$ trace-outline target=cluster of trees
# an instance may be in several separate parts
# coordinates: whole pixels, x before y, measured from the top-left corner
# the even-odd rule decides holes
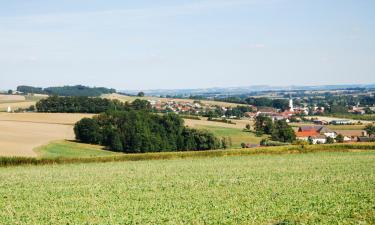
[[[204,130],[191,129],[184,126],[184,121],[177,114],[170,114],[160,115],[151,113],[144,110],[131,110],[125,111],[110,111],[91,118],[85,118],[75,124],[74,128],[76,139],[84,143],[99,144],[106,146],[111,150],[128,153],[140,153],[149,152],[172,151],[205,150],[217,149],[221,147],[221,141],[215,137],[212,133]],[[222,141],[223,147],[227,147],[228,141]]]
[[[266,134],[271,136],[271,140],[273,141],[282,142],[286,142],[291,143],[296,140],[296,136],[294,131],[290,125],[284,120],[278,120],[274,122],[272,120],[270,117],[259,115],[256,119],[255,125],[255,129],[258,135],[261,135]]]
[[[151,106],[149,102],[144,100],[136,100],[131,104],[121,102],[117,100],[112,100],[100,98],[80,97],[64,97],[52,96],[41,100],[36,104],[36,108],[38,112],[63,113],[100,113],[105,112],[111,110],[127,110],[131,109],[140,110],[151,110]]]
[[[103,94],[107,94],[116,93],[116,89],[110,89],[102,87],[93,87],[93,88],[85,86],[79,85],[74,86],[52,87],[45,88],[28,86],[19,86],[17,87],[17,91],[22,92],[26,94],[46,94],[50,95],[67,96],[82,96],[97,97]]]

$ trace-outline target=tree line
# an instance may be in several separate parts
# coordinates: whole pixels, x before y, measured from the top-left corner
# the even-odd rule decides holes
[[[116,93],[116,89],[110,89],[102,87],[89,87],[81,85],[71,86],[53,87],[49,87],[45,88],[28,86],[23,85],[17,87],[17,91],[22,92],[26,94],[45,94],[49,95],[68,96],[82,96],[97,97],[103,94],[109,94]]]
[[[62,113],[100,113],[105,112],[111,110],[128,110],[132,109],[139,110],[151,110],[151,106],[149,102],[144,100],[135,100],[132,104],[128,103],[123,103],[117,100],[112,100],[101,98],[93,97],[95,98],[85,97],[66,97],[52,96],[45,99],[43,99],[37,102],[36,106],[37,112]]]
[[[108,111],[92,118],[85,118],[76,123],[74,128],[76,139],[84,143],[99,144],[107,147],[109,150],[128,153],[160,152],[165,151],[209,150],[213,149],[217,149],[221,147],[221,142],[210,132],[203,130],[192,129],[184,126],[184,120],[175,114],[169,114],[159,115],[143,110],[137,110],[131,109],[127,111]]]

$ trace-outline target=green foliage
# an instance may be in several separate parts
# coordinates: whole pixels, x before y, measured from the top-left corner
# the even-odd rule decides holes
[[[67,96],[82,96],[97,97],[103,94],[107,94],[116,93],[116,89],[110,89],[102,87],[93,87],[93,88],[80,85],[79,85],[74,86],[52,87],[44,88],[44,89],[39,87],[25,86],[18,86],[16,90],[27,94],[31,93],[36,94],[46,94],[50,95]]]
[[[112,111],[121,110],[128,110],[132,109],[141,110],[151,110],[151,106],[149,102],[145,100],[141,100],[137,99],[130,104],[128,103],[123,103],[117,100],[112,100],[100,98],[80,97],[64,97],[52,96],[45,99],[41,99],[36,105],[38,112],[64,113],[100,113],[112,110]]]
[[[89,118],[83,118],[75,124],[74,129],[74,131],[76,135],[76,139],[81,141],[85,143],[98,144],[101,142],[102,138],[102,134],[101,134],[99,129],[100,129],[99,125],[97,121]]]
[[[80,164],[64,165],[30,166],[0,169],[1,190],[0,213],[0,224],[275,224],[279,223],[306,224],[373,224],[374,216],[374,201],[375,197],[374,186],[375,181],[374,152],[339,153],[310,154],[270,156],[262,155],[247,157],[230,157],[137,162]],[[240,150],[244,152],[252,152],[252,150]]]
[[[84,119],[78,122],[75,127],[76,138],[84,143],[101,144],[108,147],[112,150],[130,153],[157,152],[163,151],[206,150],[216,149],[220,147],[218,139],[211,133],[207,131],[192,129],[185,127],[182,119],[177,114],[166,114],[162,116],[150,113],[144,110],[130,110],[128,111],[114,111],[101,114],[91,119]],[[89,139],[87,133],[96,138]],[[86,126],[92,126],[89,128]]]
[[[272,131],[272,136],[271,136],[273,141],[286,142],[292,143],[296,138],[295,132],[294,131],[291,126],[287,125],[289,124],[284,120],[279,120],[274,123],[274,127]]]
[[[344,136],[342,134],[338,134],[336,137],[336,141],[339,143],[343,143],[344,141]]]
[[[265,134],[272,134],[273,128],[273,123],[271,118],[266,116],[260,115],[256,117],[255,126],[255,130],[258,132]]]
[[[131,104],[132,108],[136,110],[151,110],[152,108],[151,104],[146,100],[143,100],[138,99],[134,100]]]
[[[221,140],[221,147],[224,149],[228,149],[232,147],[232,142],[231,137],[223,137]]]
[[[262,139],[260,143],[261,146],[285,146],[289,144],[287,143],[278,141],[274,141],[267,139]]]
[[[375,135],[375,126],[372,124],[370,124],[366,126],[364,130],[366,131],[368,135]]]
[[[145,95],[145,93],[144,92],[140,92],[136,95],[139,97],[144,97]]]
[[[335,139],[331,137],[327,137],[326,140],[326,144],[333,144],[335,141]]]

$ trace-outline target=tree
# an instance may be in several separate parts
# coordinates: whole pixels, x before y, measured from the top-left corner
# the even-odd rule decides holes
[[[296,137],[295,133],[292,127],[288,125],[288,123],[284,120],[278,120],[277,122],[276,120],[272,133],[272,139],[273,141],[286,142],[293,143],[291,142],[295,141]]]
[[[140,92],[136,95],[139,97],[144,97],[145,95],[145,93],[144,92]]]
[[[221,140],[222,147],[223,149],[227,149],[231,147],[232,146],[232,142],[230,137],[223,137]]]
[[[13,93],[13,91],[12,90],[8,90],[7,94],[8,93],[10,95],[14,94]]]
[[[255,130],[258,132],[261,132],[265,134],[271,134],[273,129],[273,124],[272,119],[266,116],[260,115],[256,118],[255,126]]]
[[[344,136],[342,134],[338,134],[336,137],[336,141],[339,143],[343,143],[344,141]]]
[[[95,119],[87,118],[83,118],[83,119],[76,123],[74,129],[75,134],[77,139],[85,143],[96,144],[100,144],[102,141],[102,137],[100,133],[99,132],[99,126],[96,120]]]
[[[368,135],[374,135],[375,133],[375,126],[372,124],[370,124],[366,126],[364,130],[366,131]]]
[[[326,140],[326,144],[333,144],[335,140],[333,140],[335,139],[331,137],[327,137]]]
[[[151,106],[150,102],[146,101],[148,100],[143,100],[137,99],[133,101],[132,104],[131,103],[133,109],[138,110],[151,110],[152,106]]]
[[[241,143],[241,147],[244,148],[246,148],[246,144],[245,143]]]
[[[250,124],[246,124],[246,130],[250,131],[251,129],[251,125]]]

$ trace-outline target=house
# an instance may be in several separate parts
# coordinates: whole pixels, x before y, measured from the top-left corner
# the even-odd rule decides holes
[[[307,130],[305,131],[299,131],[296,133],[296,137],[298,140],[311,141],[312,144],[322,144],[326,143],[327,137],[324,135],[322,135],[315,130]]]
[[[298,132],[311,131],[315,131],[321,135],[324,135],[326,137],[336,138],[337,135],[338,134],[327,127],[325,126],[301,126],[300,128],[299,126]]]
[[[322,135],[317,135],[319,136],[311,137],[310,139],[313,144],[324,144],[328,141],[327,140],[326,136]]]

